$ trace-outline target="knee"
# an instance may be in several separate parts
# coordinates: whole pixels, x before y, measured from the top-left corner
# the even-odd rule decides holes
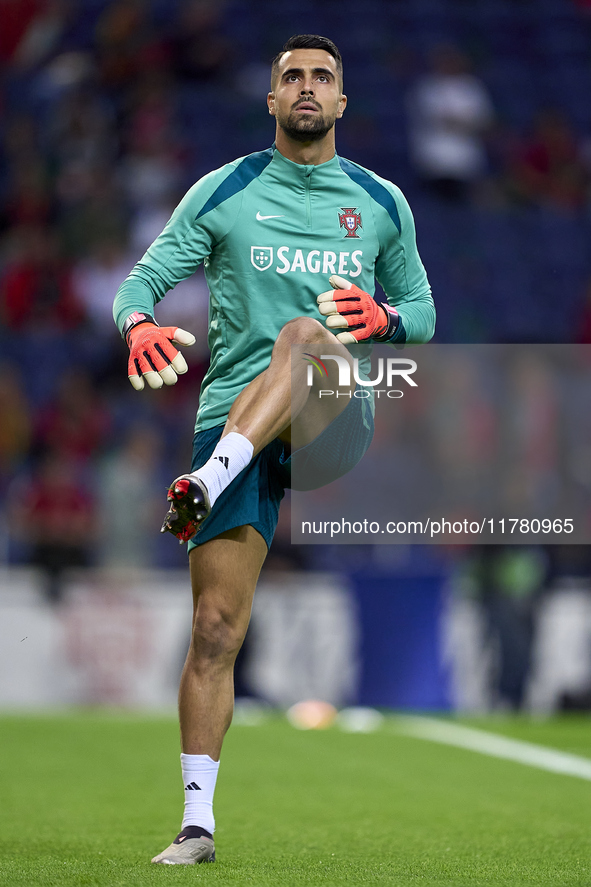
[[[293,344],[320,343],[326,341],[330,335],[321,322],[311,317],[301,316],[288,321],[282,328],[279,335]]]
[[[246,630],[246,626],[236,619],[218,609],[211,609],[201,613],[198,609],[193,626],[190,651],[191,657],[196,664],[222,664],[233,663],[242,644]]]

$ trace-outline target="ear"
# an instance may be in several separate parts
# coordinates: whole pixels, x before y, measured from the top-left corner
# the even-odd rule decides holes
[[[270,115],[275,116],[275,92],[269,92],[267,98],[267,103]]]
[[[342,117],[347,104],[347,95],[342,94],[339,101],[338,105],[337,114],[337,119]]]

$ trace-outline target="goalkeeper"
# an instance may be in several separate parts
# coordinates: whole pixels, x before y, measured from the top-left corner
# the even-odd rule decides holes
[[[434,308],[428,281],[416,247],[413,217],[399,188],[335,153],[335,122],[346,110],[340,51],[329,39],[310,34],[292,37],[273,61],[268,107],[276,122],[276,142],[270,149],[241,158],[205,176],[189,190],[164,230],[121,286],[115,299],[114,317],[130,348],[129,377],[135,389],[173,384],[187,366],[176,345],[191,345],[193,335],[175,327],[159,328],[153,316],[155,303],[204,261],[210,296],[209,344],[212,359],[201,389],[195,432],[192,471],[173,482],[168,493],[169,509],[162,529],[189,543],[194,610],[192,639],[181,680],[179,702],[185,807],[180,834],[152,862],[188,865],[214,859],[212,804],[222,743],[233,713],[233,665],[247,629],[256,583],[275,529],[281,499],[290,482],[293,463],[314,465],[325,484],[347,472],[360,459],[370,443],[374,425],[365,398],[323,398],[321,414],[314,387],[292,385],[291,346],[296,344],[317,357],[327,348],[351,362],[346,345],[352,342],[428,342],[434,331]],[[372,298],[377,277],[387,294],[388,304],[381,306]],[[336,362],[321,385],[337,388]],[[303,374],[307,364],[302,360],[295,367]]]

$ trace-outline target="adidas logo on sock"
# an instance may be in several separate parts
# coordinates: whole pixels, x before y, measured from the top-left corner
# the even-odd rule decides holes
[[[197,783],[193,781],[194,782],[192,782],[185,786],[185,790],[201,790]]]
[[[219,461],[223,464],[226,469],[228,469],[229,461],[229,457],[225,456],[215,456],[214,459]]]

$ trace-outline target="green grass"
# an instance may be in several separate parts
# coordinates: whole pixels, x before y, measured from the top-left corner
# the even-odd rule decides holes
[[[591,783],[396,734],[394,720],[374,734],[346,734],[335,728],[321,732],[298,732],[277,716],[256,727],[234,726],[227,737],[216,797],[216,864],[189,868],[151,866],[148,859],[168,843],[179,826],[181,795],[177,730],[174,719],[94,713],[57,716],[0,717],[0,885],[36,887],[194,884],[197,880],[215,885],[506,885],[591,885]],[[590,718],[565,718],[539,723],[516,719],[463,721],[471,725],[591,757]]]

